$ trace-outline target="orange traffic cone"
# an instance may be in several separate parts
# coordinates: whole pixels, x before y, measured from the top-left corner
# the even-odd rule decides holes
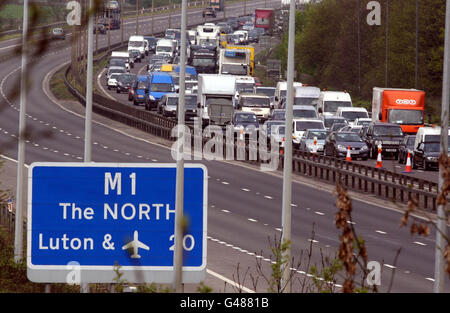
[[[346,159],[346,161],[352,161],[351,156],[350,147],[348,144]]]
[[[404,169],[403,173],[412,173],[412,169],[411,162],[410,152],[408,150],[407,159],[406,165],[405,167],[405,171]]]
[[[382,168],[382,149],[380,145],[378,147],[378,154],[377,159],[376,168]]]

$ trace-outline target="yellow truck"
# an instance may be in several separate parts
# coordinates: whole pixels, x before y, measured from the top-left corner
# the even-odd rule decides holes
[[[255,51],[253,46],[249,46],[231,45],[227,45],[226,47],[227,51],[229,49],[236,49],[249,50],[250,52],[250,71],[249,75],[253,76],[254,74],[254,61]]]

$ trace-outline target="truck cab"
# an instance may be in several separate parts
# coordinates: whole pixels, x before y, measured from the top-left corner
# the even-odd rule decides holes
[[[239,96],[237,108],[245,112],[250,112],[254,113],[257,117],[259,122],[263,122],[269,118],[270,112],[270,97],[266,95],[262,94],[245,93],[241,93]]]
[[[135,49],[140,51],[141,57],[142,58],[146,57],[145,56],[145,40],[143,36],[130,36],[128,44],[128,51]]]
[[[221,49],[219,59],[219,74],[240,75],[246,76],[250,75],[250,51],[246,50],[226,49]]]

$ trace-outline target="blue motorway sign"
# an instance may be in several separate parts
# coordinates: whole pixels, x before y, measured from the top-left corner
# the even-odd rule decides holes
[[[33,163],[29,170],[27,270],[29,280],[40,282],[67,282],[77,276],[81,283],[96,282],[112,282],[118,276],[114,269],[120,266],[119,271],[124,274],[123,278],[130,282],[145,282],[168,283],[173,281],[174,228],[175,214],[176,164],[137,164],[95,163]],[[207,194],[207,170],[202,164],[185,164],[184,199],[184,216],[188,223],[183,235],[183,282],[199,282],[203,280],[206,272]]]

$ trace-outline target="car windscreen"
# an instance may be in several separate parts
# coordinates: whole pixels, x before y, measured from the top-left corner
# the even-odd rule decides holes
[[[407,145],[409,146],[413,146],[416,138],[415,136],[411,136],[407,138]]]
[[[167,105],[170,106],[177,106],[179,101],[179,98],[177,97],[168,97],[167,100]]]
[[[296,97],[294,100],[294,105],[311,105],[316,106],[318,102],[318,98],[300,97]]]
[[[419,125],[423,124],[423,111],[419,110],[407,110],[391,109],[393,110],[389,110],[389,112],[388,121],[391,123],[400,124],[415,125]]]
[[[185,105],[188,106],[196,106],[197,102],[197,98],[196,94],[195,96],[190,96],[186,95],[185,98]]]
[[[194,67],[199,66],[215,66],[215,60],[211,58],[193,58],[192,60],[192,64]]]
[[[332,127],[333,124],[337,122],[338,123],[343,122],[343,120],[341,119],[326,118],[325,120],[324,118],[324,123],[327,128]]]
[[[221,73],[223,74],[238,75],[247,75],[247,65],[241,64],[223,64]]]
[[[236,83],[235,87],[237,92],[242,93],[246,92],[251,93],[253,92],[253,87],[255,86],[251,83]]]
[[[296,131],[304,131],[308,129],[323,129],[324,127],[322,122],[317,121],[297,121],[295,127]]]
[[[145,81],[138,81],[137,85],[137,89],[145,89],[147,86],[147,82]]]
[[[108,72],[109,76],[114,73],[120,73],[118,74],[123,73],[127,72],[124,70],[126,69],[109,69]]]
[[[111,59],[109,63],[109,66],[121,66],[125,67],[126,61],[123,59]]]
[[[351,121],[353,121],[357,118],[368,118],[368,116],[367,112],[361,111],[363,112],[353,111],[343,111],[341,115],[345,118]]]
[[[130,41],[129,44],[130,47],[144,47],[144,42],[142,41]]]
[[[255,93],[259,93],[264,94],[268,96],[274,96],[275,94],[275,88],[268,88],[258,87],[255,89]]]
[[[347,101],[324,101],[324,112],[336,113],[338,108],[341,107],[352,107],[351,102]]]
[[[281,121],[276,121],[274,122],[266,122],[265,125],[267,130],[267,134],[271,134],[272,126],[275,125],[284,125],[285,123]]]
[[[157,52],[171,52],[172,50],[173,49],[169,46],[157,46],[156,49]]]
[[[352,133],[337,133],[336,136],[336,141],[341,142],[362,142],[362,140],[360,136],[356,134]]]
[[[236,114],[235,118],[236,120],[236,122],[257,122],[256,116],[253,114]]]
[[[270,100],[269,98],[255,97],[242,97],[241,99],[241,103],[243,107],[256,107],[269,108],[270,106]]]
[[[153,92],[169,92],[173,91],[173,85],[168,83],[152,83],[151,85],[151,89],[149,89]]]
[[[317,118],[317,114],[315,110],[293,109],[293,117],[296,118]]]
[[[403,134],[401,127],[387,126],[377,125],[379,126],[374,127],[374,135],[377,136],[402,136]]]
[[[122,82],[123,83],[131,83],[135,81],[136,79],[136,75],[124,74],[123,74],[118,77],[118,81]]]
[[[310,131],[308,134],[307,140],[308,139],[314,139],[316,136],[317,140],[322,140],[326,139],[327,135],[327,132],[325,131]]]
[[[440,143],[438,142],[430,142],[432,143],[428,143],[424,144],[424,151],[427,152],[439,152],[440,150]]]
[[[285,112],[276,112],[272,113],[271,119],[276,120],[285,120]]]

